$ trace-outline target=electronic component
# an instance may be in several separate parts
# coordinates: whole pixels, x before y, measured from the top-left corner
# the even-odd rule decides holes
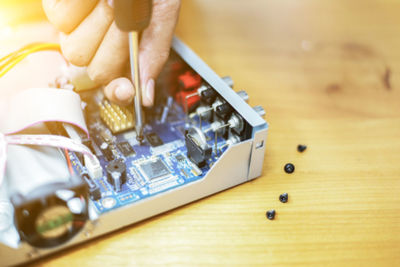
[[[200,99],[197,90],[200,86],[202,82],[202,80],[200,76],[192,71],[187,71],[179,76],[178,77],[178,91],[175,96],[176,101],[181,104],[185,111],[188,112],[194,109],[197,105]]]
[[[113,138],[106,130],[102,130],[100,133],[100,138],[101,136],[102,140],[108,144],[111,144],[113,142]]]
[[[134,123],[133,114],[128,108],[120,106],[114,103],[111,103],[107,100],[103,100],[99,105],[100,111],[100,115],[102,119],[110,130],[115,134],[126,130],[134,128]]]
[[[135,151],[129,143],[130,142],[122,142],[117,144],[117,147],[125,157],[127,157],[135,154]]]
[[[211,105],[215,100],[217,96],[217,94],[215,90],[210,87],[206,87],[205,89],[200,92],[201,101],[206,104],[209,105]]]
[[[121,191],[122,187],[122,186],[126,181],[126,167],[125,162],[121,159],[117,159],[113,161],[112,161],[108,164],[106,168],[107,172],[107,179],[108,183],[112,186],[115,191],[117,192]]]
[[[224,145],[219,148],[222,149],[229,146],[240,142],[240,137],[234,134],[231,134],[229,138],[227,139],[225,144]]]
[[[117,204],[116,199],[115,199],[111,197],[106,197],[107,198],[103,198],[101,201],[102,206],[107,209],[111,209],[112,208]]]
[[[88,174],[85,173],[80,176],[85,180],[85,181],[87,184],[88,185],[90,198],[95,201],[100,199],[101,197],[101,191],[98,185],[90,178]]]
[[[146,141],[147,140],[149,142],[152,147],[156,147],[164,144],[163,142],[157,133],[151,132],[153,133],[145,134]]]
[[[167,167],[164,163],[160,158],[156,158],[155,160],[150,160],[140,164],[140,168],[145,176],[148,180],[153,180],[157,178],[163,177],[170,174],[171,173]]]
[[[186,71],[186,72],[178,77],[178,88],[183,91],[190,91],[197,90],[197,89],[201,84],[202,80],[200,76],[201,75],[196,74],[192,71]]]
[[[203,105],[197,108],[195,113],[190,114],[190,118],[192,118],[193,119],[196,115],[199,116],[199,119],[205,120],[209,122],[212,120],[213,111],[212,107]]]
[[[191,166],[191,171],[194,176],[198,176],[202,175],[203,172],[202,171],[198,166],[192,163]]]
[[[199,167],[203,167],[206,163],[206,162],[211,156],[212,149],[211,148],[207,143],[206,138],[204,134],[199,128],[195,127],[191,127],[188,131],[185,136],[185,140],[187,149],[187,154],[189,159]]]
[[[110,147],[107,143],[104,142],[100,145],[100,149],[102,153],[107,160],[108,161],[110,161],[114,159],[114,155]]]
[[[169,96],[167,99],[167,102],[163,110],[162,115],[160,121],[161,123],[165,123],[167,120],[168,115],[173,103],[173,97]]]
[[[185,159],[185,157],[181,154],[179,154],[175,156],[175,159],[179,162],[183,162]]]
[[[228,121],[229,126],[237,135],[241,135],[244,129],[244,123],[242,118],[237,114],[232,114]]]
[[[209,128],[203,131],[206,133],[213,131],[215,133],[219,133],[223,131],[224,129],[225,128],[229,126],[229,122],[228,124],[223,123],[223,121],[219,120],[215,120],[215,121],[211,123]]]
[[[186,169],[180,169],[181,173],[187,178],[189,177],[189,174],[184,170]]]
[[[80,178],[73,176],[70,182],[47,184],[37,188],[33,191],[25,195],[18,194],[11,196],[11,201],[15,209],[16,226],[22,239],[33,246],[40,248],[48,248],[55,247],[66,242],[76,235],[82,228],[88,218],[88,212],[87,187]]]
[[[227,103],[226,102],[220,105],[216,106],[215,111],[216,116],[225,121],[226,120],[228,119],[232,112],[232,110],[231,106]]]
[[[85,166],[87,169],[89,174],[92,179],[96,179],[102,177],[103,175],[103,170],[98,159],[95,157],[89,157],[88,155],[84,155],[84,162]]]

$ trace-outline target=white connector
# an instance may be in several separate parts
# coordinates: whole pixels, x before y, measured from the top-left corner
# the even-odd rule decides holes
[[[89,157],[88,155],[84,155],[84,159],[85,167],[86,167],[91,178],[94,179],[101,178],[103,175],[103,170],[97,157]]]

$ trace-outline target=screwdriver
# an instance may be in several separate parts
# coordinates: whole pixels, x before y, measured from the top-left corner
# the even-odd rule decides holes
[[[142,106],[142,96],[139,66],[139,34],[149,25],[152,11],[152,0],[114,0],[114,7],[116,25],[121,30],[129,33],[129,41],[130,57],[131,73],[136,92],[134,100],[134,111],[135,111],[137,139],[141,145],[143,139],[144,117]]]

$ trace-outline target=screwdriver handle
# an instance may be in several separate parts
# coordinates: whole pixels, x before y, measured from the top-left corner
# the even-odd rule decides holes
[[[142,31],[147,28],[150,22],[152,11],[152,0],[115,0],[114,3],[115,20],[117,25],[119,29],[126,32],[130,32],[134,31],[138,32]]]

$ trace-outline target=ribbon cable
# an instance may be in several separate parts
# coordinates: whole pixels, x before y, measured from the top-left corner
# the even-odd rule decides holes
[[[0,132],[0,187],[2,183],[4,178],[7,158],[7,145],[28,145],[47,146],[59,148],[64,148],[69,150],[87,155],[92,158],[95,157],[89,149],[84,145],[79,142],[69,138],[61,136],[49,135],[5,135]]]
[[[70,91],[60,89],[40,88],[35,89],[29,89],[19,94],[8,102],[8,109],[0,115],[2,124],[0,128],[0,187],[4,179],[6,167],[7,155],[7,145],[23,145],[46,146],[66,149],[87,155],[92,158],[95,157],[87,147],[78,141],[63,136],[44,134],[36,134],[32,135],[20,134],[21,135],[13,134],[32,126],[45,122],[62,122],[77,126],[89,135],[85,124],[81,108],[81,102],[78,95]],[[28,112],[21,112],[19,109],[22,105]]]

